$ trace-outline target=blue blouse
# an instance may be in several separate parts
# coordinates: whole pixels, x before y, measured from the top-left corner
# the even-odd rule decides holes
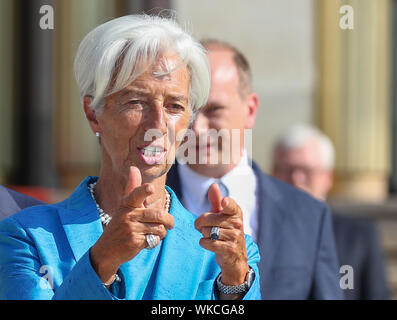
[[[113,283],[111,290],[105,288],[90,263],[89,250],[98,239],[103,231],[98,212],[87,186],[96,180],[96,177],[87,177],[75,190],[69,198],[57,204],[36,206],[25,209],[5,219],[0,222],[0,299],[137,299],[178,299],[182,300],[199,299],[216,299],[215,280],[221,271],[215,260],[215,254],[201,247],[198,242],[202,236],[194,227],[194,216],[183,207],[172,190],[167,187],[171,195],[171,205],[170,212],[174,218],[174,228],[168,231],[166,236],[157,247],[151,250],[144,249],[133,259],[121,265],[118,273],[122,281]],[[257,247],[250,237],[246,235],[246,245],[250,265],[256,274],[254,283],[243,299],[260,299],[259,274],[257,267],[259,256]]]

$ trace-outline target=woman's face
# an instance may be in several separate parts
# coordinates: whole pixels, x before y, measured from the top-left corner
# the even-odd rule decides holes
[[[124,89],[107,97],[102,111],[96,117],[99,128],[103,158],[102,165],[111,165],[113,172],[122,175],[128,174],[129,167],[133,165],[140,169],[144,181],[151,181],[165,174],[173,163],[175,156],[175,150],[180,144],[174,140],[179,131],[187,128],[191,112],[189,104],[190,75],[188,70],[177,55],[170,53],[162,56],[144,73]],[[174,70],[168,74],[168,70]]]

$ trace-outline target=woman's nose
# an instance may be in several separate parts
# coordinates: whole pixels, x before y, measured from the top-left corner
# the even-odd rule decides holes
[[[145,130],[153,129],[157,130],[162,134],[166,133],[167,129],[167,119],[165,111],[163,104],[156,103],[145,116],[144,127]]]

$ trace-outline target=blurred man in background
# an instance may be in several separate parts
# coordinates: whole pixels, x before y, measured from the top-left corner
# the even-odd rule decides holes
[[[280,136],[276,144],[274,155],[273,170],[274,176],[307,192],[322,201],[326,201],[328,193],[333,185],[334,149],[330,139],[314,127],[307,125],[295,125]],[[333,225],[340,265],[351,265],[354,273],[353,289],[345,289],[345,298],[350,300],[363,299],[389,299],[389,294],[381,250],[378,241],[377,233],[373,223],[362,219],[344,216],[333,213]]]
[[[253,128],[258,106],[258,96],[252,90],[252,81],[250,67],[245,57],[234,47],[226,43],[215,40],[203,41],[207,50],[211,69],[211,86],[209,100],[196,116],[193,125],[193,129],[196,140],[195,148],[198,153],[207,152],[209,160],[213,154],[218,155],[218,162],[192,162],[185,164],[176,162],[167,175],[167,183],[174,191],[187,209],[198,216],[211,210],[208,196],[208,189],[215,181],[219,186],[223,196],[229,196],[242,208],[245,233],[251,235],[258,246],[261,257],[259,265],[262,299],[343,299],[343,293],[339,286],[338,264],[330,213],[326,205],[301,191],[264,174],[254,162],[250,166],[250,160],[244,145],[244,130]],[[200,141],[206,141],[210,130],[218,132],[223,131],[232,135],[233,131],[238,133],[239,141],[229,139],[201,144]],[[231,161],[224,161],[224,152],[229,147]]]
[[[27,207],[43,204],[43,202],[10,189],[0,185],[0,220],[1,220]]]

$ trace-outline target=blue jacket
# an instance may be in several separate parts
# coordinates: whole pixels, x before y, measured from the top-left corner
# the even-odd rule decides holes
[[[114,284],[110,291],[105,288],[90,263],[89,250],[103,232],[98,212],[86,186],[97,178],[88,177],[80,184],[69,198],[58,204],[28,208],[0,222],[0,299],[211,299],[215,299],[215,279],[221,271],[215,260],[215,254],[200,247],[199,242],[201,235],[194,227],[194,216],[183,208],[173,191],[168,188],[171,194],[171,205],[170,212],[174,217],[174,228],[168,231],[166,238],[153,250],[143,250],[133,259],[120,266],[119,273],[122,281]],[[257,265],[259,258],[257,247],[247,235],[246,242],[250,265],[256,273],[255,281],[244,299],[260,299],[259,276]]]
[[[252,161],[252,167],[257,179],[258,233],[258,246],[261,259],[258,265],[261,283],[261,294],[263,299],[343,299],[343,292],[339,284],[340,276],[330,211],[324,203],[316,200],[307,194],[279,180],[264,174],[256,164]],[[181,200],[183,195],[176,163],[170,170],[167,176],[167,185],[172,188]]]

